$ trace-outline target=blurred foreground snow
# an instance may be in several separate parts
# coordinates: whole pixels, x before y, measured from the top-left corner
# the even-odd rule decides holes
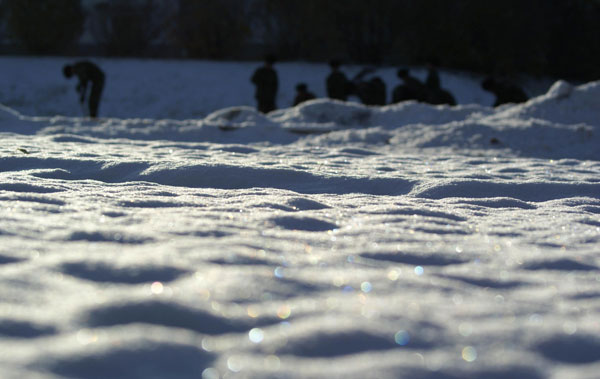
[[[575,87],[563,82],[525,104],[493,109],[480,104],[435,107],[411,102],[379,108],[322,99],[262,116],[251,107],[251,87],[240,91],[237,99],[220,98],[221,83],[207,83],[192,94],[179,92],[194,62],[144,62],[144,75],[152,79],[169,70],[171,90],[155,79],[143,84],[153,90],[136,93],[124,74],[118,102],[107,98],[102,113],[110,117],[92,121],[64,111],[76,103],[68,86],[50,96],[46,89],[63,85],[32,80],[46,70],[53,73],[58,60],[20,59],[24,67],[36,67],[30,80],[3,87],[0,114],[0,211],[0,378],[62,378],[342,378],[593,378],[600,368],[600,133],[600,82]],[[253,65],[229,64],[219,66],[229,77],[247,80]],[[138,65],[105,60],[105,67],[119,67],[133,76]],[[315,81],[325,75],[321,68],[300,64]],[[477,88],[476,82],[463,78],[461,88]],[[160,92],[157,99],[143,98]]]

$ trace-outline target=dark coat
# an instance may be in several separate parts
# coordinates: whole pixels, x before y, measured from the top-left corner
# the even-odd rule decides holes
[[[77,90],[80,95],[80,101],[84,104],[86,96],[88,83],[92,84],[88,103],[90,116],[95,118],[97,115],[99,104],[105,81],[105,75],[99,67],[93,63],[88,61],[80,61],[72,65],[72,74],[78,77],[78,81]]]
[[[266,113],[276,109],[275,101],[278,88],[278,79],[276,71],[272,67],[266,66],[262,66],[255,71],[251,78],[251,82],[256,86],[255,97],[257,99],[259,111]]]
[[[386,88],[385,84],[382,79],[378,77],[375,77],[366,82],[360,82],[358,86],[358,95],[364,105],[386,105]]]
[[[518,86],[505,80],[498,80],[491,78],[487,78],[482,83],[482,88],[487,91],[492,92],[496,97],[494,104],[495,107],[507,103],[520,103],[528,101],[528,97],[523,90]]]
[[[501,85],[492,92],[496,95],[496,100],[493,106],[497,106],[508,103],[520,103],[528,101],[528,97],[525,93],[519,86],[513,85],[507,84],[509,85]]]
[[[431,104],[438,105],[440,104],[455,105],[457,104],[455,99],[453,95],[448,91],[441,88],[436,89],[438,90],[430,89],[427,102]]]
[[[433,69],[434,68],[429,68],[425,83],[428,89],[432,90],[436,90],[441,88],[440,82],[440,78],[438,73],[437,70]]]
[[[80,84],[85,86],[88,82],[97,83],[104,83],[105,76],[103,72],[98,66],[91,62],[87,61],[81,61],[73,64],[72,67],[73,74],[77,76]]]
[[[409,75],[402,78],[404,84],[396,86],[393,91],[392,96],[392,103],[396,103],[409,100],[415,100],[421,102],[427,101],[428,93],[427,88],[421,81]]]
[[[293,106],[294,105],[295,106],[303,102],[317,98],[316,97],[312,92],[308,91],[298,91],[294,100]]]
[[[348,97],[350,90],[351,84],[345,75],[345,74],[338,70],[334,70],[327,76],[326,81],[327,93],[329,98],[341,100],[346,101]]]

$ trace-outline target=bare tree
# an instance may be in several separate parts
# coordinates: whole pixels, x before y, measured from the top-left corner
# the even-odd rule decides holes
[[[161,37],[164,24],[164,13],[158,1],[151,0],[111,0],[95,5],[90,17],[90,27],[91,33],[96,42],[104,48],[106,54],[114,56],[144,56],[147,52],[150,45]]]
[[[281,57],[291,59],[321,59],[333,56],[344,56],[346,45],[344,31],[338,27],[338,19],[341,15],[338,0],[288,0],[284,1],[272,0],[254,0],[251,5],[251,26],[256,38],[264,43],[267,49],[276,52]]]
[[[6,11],[5,10],[6,6],[4,0],[0,0],[0,44],[4,42],[6,25],[5,16]]]
[[[50,1],[27,0],[5,0],[3,4],[6,12],[7,29],[10,36],[28,50],[33,53],[61,53],[77,41],[83,31],[84,17],[80,0],[56,0]]]
[[[187,56],[214,59],[234,57],[244,45],[250,34],[245,5],[247,2],[243,0],[179,0],[178,9],[172,20],[170,32],[171,39],[186,52]]]

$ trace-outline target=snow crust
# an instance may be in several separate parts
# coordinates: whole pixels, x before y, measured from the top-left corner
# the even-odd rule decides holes
[[[251,90],[246,82],[256,64],[152,61],[102,61],[110,75],[100,120],[90,120],[65,111],[77,103],[70,84],[59,77],[60,59],[1,58],[13,75],[4,77],[0,100],[0,211],[0,378],[371,378],[594,378],[600,366],[600,81],[577,86],[558,80],[548,91],[523,104],[489,108],[474,78],[442,72],[442,85],[459,95],[459,107],[433,106],[410,102],[378,108],[323,99],[261,115],[252,106]],[[300,77],[318,92],[327,69],[316,65],[292,64],[282,66],[280,103],[293,96],[293,84]],[[198,67],[201,85],[190,89],[190,72]],[[141,73],[149,79],[142,84],[132,82]]]

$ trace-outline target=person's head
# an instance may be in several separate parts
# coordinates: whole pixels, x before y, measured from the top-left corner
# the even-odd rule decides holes
[[[298,83],[296,86],[296,91],[299,92],[306,92],[307,90],[307,84],[305,83]]]
[[[404,78],[408,77],[409,74],[409,70],[405,68],[402,68],[397,71],[397,76],[400,78]]]
[[[266,56],[265,54],[264,60],[265,64],[269,65],[269,66],[273,65],[276,61],[276,59],[275,55],[271,54],[267,54]]]
[[[337,68],[338,70],[341,65],[341,61],[337,59],[332,59],[329,61],[329,65],[332,69],[336,70]]]
[[[440,62],[439,58],[435,57],[436,56],[432,56],[427,59],[426,64],[429,68],[436,68],[440,66]]]
[[[73,67],[70,65],[64,65],[63,68],[63,75],[67,78],[71,78],[73,74]]]
[[[481,82],[481,86],[484,90],[488,91],[492,91],[496,86],[496,81],[491,77],[487,77]]]

